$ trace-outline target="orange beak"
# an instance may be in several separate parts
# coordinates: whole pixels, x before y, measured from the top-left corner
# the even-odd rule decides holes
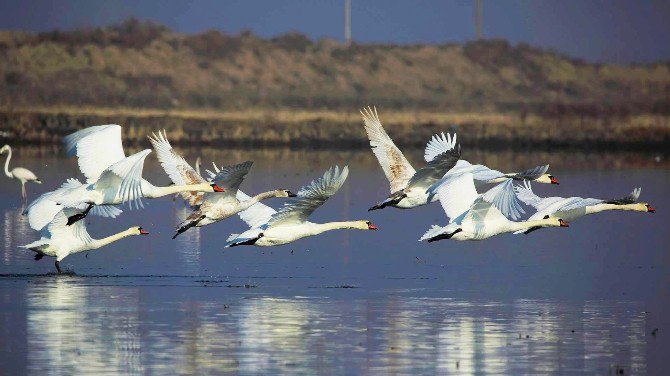
[[[552,176],[550,179],[551,184],[553,184],[560,185],[560,184],[556,178]]]
[[[569,226],[568,222],[565,221],[561,219],[559,219],[560,227],[569,227]]]
[[[655,213],[656,210],[650,205],[647,205],[647,212],[654,213]]]
[[[140,230],[140,234],[143,235],[148,235],[149,233],[149,232],[141,228]]]
[[[216,184],[212,184],[212,189],[213,187],[214,192],[224,192],[224,189],[220,187]]]
[[[378,227],[377,227],[371,223],[368,223],[368,226],[369,230],[378,230]]]

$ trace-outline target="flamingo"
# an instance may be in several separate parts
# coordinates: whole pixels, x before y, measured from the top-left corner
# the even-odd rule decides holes
[[[4,171],[6,176],[19,180],[21,182],[22,190],[22,201],[24,205],[27,200],[27,194],[25,186],[26,182],[33,182],[38,184],[42,184],[41,180],[31,171],[25,168],[21,167],[16,167],[10,171],[9,166],[10,160],[12,156],[12,148],[8,145],[4,145],[0,150],[0,155],[3,155],[6,151],[8,154],[4,167]]]

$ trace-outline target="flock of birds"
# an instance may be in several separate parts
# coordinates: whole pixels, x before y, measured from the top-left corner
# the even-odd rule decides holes
[[[94,239],[87,232],[84,218],[89,214],[114,218],[123,211],[117,206],[125,204],[130,208],[143,208],[142,199],[178,194],[193,210],[184,221],[177,226],[173,239],[193,227],[201,227],[221,221],[237,214],[250,227],[246,231],[228,236],[226,247],[246,245],[273,246],[290,243],[302,238],[337,229],[378,230],[369,220],[317,223],[307,221],[310,215],[341,188],[348,175],[348,167],[333,166],[319,178],[304,186],[296,194],[286,189],[277,189],[249,196],[238,189],[254,163],[250,161],[234,165],[214,167],[201,175],[198,162],[195,169],[171,147],[165,131],[153,134],[149,139],[163,168],[174,185],[159,188],[142,178],[144,162],[152,150],[147,149],[126,157],[122,144],[121,125],[101,125],[85,128],[64,138],[67,156],[76,156],[85,182],[70,178],[54,191],[43,194],[24,209],[30,226],[41,233],[41,238],[22,247],[36,252],[35,261],[47,256],[56,257],[55,268],[61,274],[60,261],[70,254],[96,249],[126,237],[149,234],[143,227],[135,226],[125,231],[100,239]],[[433,226],[418,240],[430,242],[446,239],[461,240],[479,240],[505,233],[528,233],[545,227],[568,227],[568,222],[585,215],[610,210],[654,212],[650,204],[637,202],[641,189],[637,188],[627,197],[609,200],[575,197],[539,197],[532,192],[531,183],[559,184],[555,177],[547,173],[548,165],[514,173],[505,173],[461,159],[461,149],[456,136],[444,133],[431,137],[423,154],[427,165],[416,171],[396,146],[383,128],[376,109],[366,108],[361,111],[365,129],[373,151],[390,184],[390,195],[368,211],[392,207],[407,209],[418,207],[439,200],[450,222],[445,227]],[[18,167],[10,171],[11,148],[7,145],[0,149],[0,154],[8,153],[4,173],[22,183],[22,200],[26,201],[25,183],[29,182],[42,183],[35,175],[27,169]],[[273,197],[290,198],[280,209],[276,210],[260,202]],[[522,202],[536,211],[525,220],[521,219],[525,212]]]

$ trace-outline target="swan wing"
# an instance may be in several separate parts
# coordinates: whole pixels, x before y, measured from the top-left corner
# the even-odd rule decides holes
[[[415,173],[414,169],[402,153],[393,142],[384,129],[379,118],[376,110],[368,107],[361,110],[364,122],[365,130],[368,136],[372,150],[383,170],[386,177],[390,184],[390,190],[392,194],[406,187],[407,183]]]
[[[605,201],[605,203],[612,204],[620,205],[627,204],[631,204],[636,203],[639,198],[641,192],[641,188],[639,187],[633,190],[630,195],[626,196],[622,198],[609,200]]]
[[[176,185],[188,185],[206,183],[207,181],[195,171],[191,165],[178,153],[173,149],[167,138],[165,129],[148,137],[157,155],[159,161],[172,182]]]
[[[548,171],[550,165],[544,165],[542,166],[537,166],[533,168],[517,173],[509,175],[507,176],[516,179],[531,180],[535,180],[539,178]]]
[[[519,219],[525,212],[521,205],[521,203],[516,194],[512,179],[508,179],[498,184],[482,195],[482,199],[487,202],[492,203],[504,216],[513,220]]]
[[[71,208],[67,208],[60,211],[49,224],[46,229],[48,233],[43,234],[43,236],[47,235],[51,239],[58,239],[62,241],[71,241],[80,242],[83,244],[91,243],[93,240],[86,229],[85,220],[80,220],[69,226],[67,224],[68,217],[79,213],[79,210]]]
[[[281,224],[288,224],[304,222],[317,208],[324,204],[326,200],[336,193],[344,183],[348,175],[348,167],[346,166],[340,170],[339,166],[335,166],[327,170],[322,177],[313,181],[308,185],[301,188],[297,194],[297,197],[284,204],[284,205],[272,218],[268,223],[271,227]]]
[[[122,203],[129,202],[132,209],[134,203],[135,208],[143,207],[141,199],[143,197],[142,186],[142,175],[145,158],[151,153],[151,149],[145,149],[126,158],[110,166],[101,174],[100,178],[94,185],[94,189],[105,192],[105,200],[113,201],[118,196]]]
[[[435,157],[451,150],[456,147],[457,135],[454,133],[453,138],[449,133],[445,134],[443,131],[441,134],[437,134],[432,137],[427,144],[425,150],[424,154],[424,158],[426,162],[431,162]]]
[[[527,180],[524,180],[522,185],[516,185],[514,188],[516,194],[519,200],[525,204],[537,208],[541,203],[543,199],[535,194],[532,189],[531,183]]]
[[[486,229],[487,225],[490,226],[494,224],[500,224],[509,222],[506,216],[498,210],[494,204],[485,200],[486,199],[482,196],[475,201],[469,210],[461,220],[459,221],[461,226],[472,228],[475,236],[476,237],[482,236]]]
[[[45,226],[53,220],[53,218],[64,208],[55,201],[83,184],[76,179],[71,178],[66,180],[59,188],[53,191],[42,194],[27,207],[24,212],[28,217],[30,227],[38,231],[42,230]]]
[[[444,175],[456,165],[461,155],[461,149],[459,145],[436,156],[429,162],[427,166],[420,169],[414,174],[407,184],[408,187],[417,187],[428,188],[437,181],[444,177]]]
[[[89,127],[81,130],[69,135],[64,138],[65,149],[68,156],[76,155],[78,158],[78,164],[81,171],[90,183],[97,180],[104,170],[113,164],[125,158],[125,155],[122,144],[122,134],[120,125],[111,124]]]
[[[437,194],[440,202],[448,218],[453,221],[459,216],[468,210],[470,207],[479,196],[477,193],[471,173],[458,174],[450,177],[448,172],[443,182],[437,189]]]
[[[157,157],[162,167],[172,182],[176,185],[187,185],[198,184],[207,182],[183,157],[173,149],[167,138],[166,131],[163,130],[148,137],[157,155]],[[200,203],[203,195],[201,192],[182,192],[178,194],[192,207]]]
[[[239,189],[239,187],[249,172],[253,164],[253,161],[247,161],[239,164],[221,167],[216,174],[212,178],[211,180],[226,191],[222,193],[235,197]]]
[[[251,228],[257,228],[269,222],[273,215],[277,213],[277,211],[270,207],[260,202],[258,202],[247,209],[238,213],[239,217]],[[252,198],[238,189],[236,197],[241,203]]]
[[[122,210],[116,206],[112,205],[95,205],[91,210],[90,214],[97,216],[111,218],[115,218],[122,213]]]

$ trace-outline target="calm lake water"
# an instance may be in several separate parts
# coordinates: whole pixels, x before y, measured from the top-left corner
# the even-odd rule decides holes
[[[172,241],[174,226],[185,213],[183,204],[170,198],[148,201],[145,211],[129,210],[115,220],[89,217],[89,232],[99,238],[138,224],[150,231],[150,236],[128,238],[100,250],[68,257],[60,265],[76,275],[55,276],[52,257],[34,261],[32,252],[17,248],[40,237],[20,214],[20,185],[0,175],[0,259],[0,363],[4,374],[230,373],[249,374],[318,374],[494,373],[507,374],[536,373],[631,374],[667,374],[670,345],[670,212],[668,155],[626,153],[524,152],[487,152],[464,149],[464,159],[511,171],[549,162],[561,186],[534,186],[537,194],[610,198],[625,196],[636,186],[643,187],[641,199],[658,209],[655,215],[635,212],[605,213],[580,219],[567,228],[552,228],[521,236],[507,235],[470,243],[443,241],[427,244],[416,241],[432,223],[447,223],[439,204],[403,211],[391,208],[370,213],[366,209],[388,194],[386,181],[371,151],[203,150],[202,161],[230,164],[250,159],[256,162],[242,189],[249,194],[280,187],[296,190],[334,164],[351,166],[346,186],[314,215],[314,221],[371,219],[380,231],[337,231],[276,248],[241,247],[223,250],[227,234],[245,229],[238,217],[186,233]],[[28,187],[29,200],[60,185],[66,177],[77,176],[76,160],[65,159],[60,148],[22,148],[16,150],[11,165],[31,168],[45,183]],[[145,177],[156,185],[169,182],[152,154],[145,165]],[[422,150],[408,152],[409,159],[419,166]],[[183,150],[192,162],[200,151]],[[282,204],[281,198],[266,202],[275,207]]]

